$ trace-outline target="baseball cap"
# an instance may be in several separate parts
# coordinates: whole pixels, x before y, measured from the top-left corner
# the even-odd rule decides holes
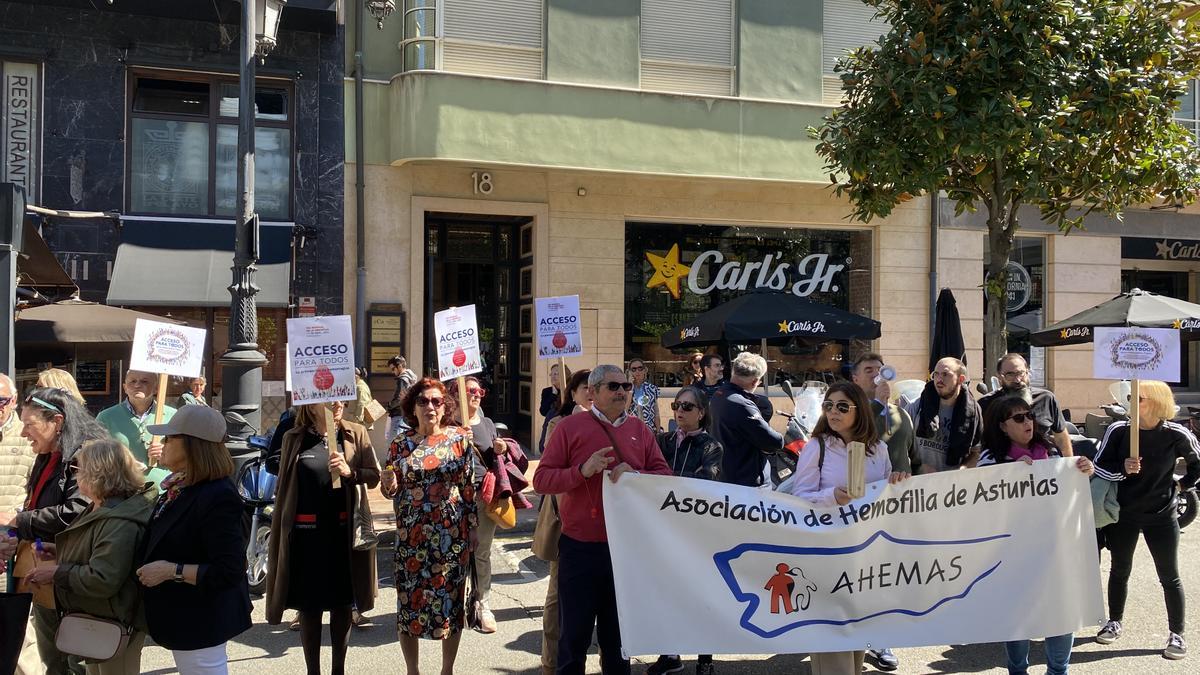
[[[185,405],[177,410],[174,415],[167,423],[155,425],[147,425],[147,431],[156,436],[165,436],[186,435],[218,443],[224,441],[227,431],[226,420],[220,412],[210,407],[202,405]]]

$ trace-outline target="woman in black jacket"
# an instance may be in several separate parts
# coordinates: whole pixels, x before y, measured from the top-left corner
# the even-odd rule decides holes
[[[1186,657],[1186,646],[1182,636],[1184,628],[1184,592],[1178,569],[1178,549],[1180,533],[1175,507],[1177,489],[1174,473],[1178,458],[1186,461],[1186,473],[1180,481],[1184,488],[1191,488],[1200,478],[1200,444],[1187,428],[1170,420],[1175,413],[1174,398],[1169,386],[1161,381],[1142,381],[1139,408],[1139,457],[1131,458],[1129,449],[1130,425],[1127,421],[1116,422],[1108,427],[1095,460],[1097,477],[1118,482],[1117,498],[1120,508],[1118,521],[1102,529],[1103,535],[1111,552],[1111,568],[1108,586],[1109,619],[1095,638],[1101,644],[1110,644],[1120,637],[1128,581],[1139,534],[1144,538],[1153,559],[1165,599],[1170,635],[1162,656],[1175,661]]]
[[[69,392],[56,388],[35,388],[25,397],[21,408],[22,436],[29,440],[37,456],[29,477],[25,507],[9,524],[10,532],[15,531],[21,547],[28,552],[37,540],[49,543],[91,506],[79,492],[72,459],[86,441],[109,438],[108,433]],[[39,652],[49,674],[84,673],[84,668],[78,659],[59,652],[55,645],[55,636],[60,621],[56,608],[36,604],[33,610],[33,625]],[[18,564],[13,576],[26,574],[22,560],[32,561],[31,554],[18,552]]]
[[[165,437],[161,464],[174,472],[165,479],[148,529],[144,563],[136,572],[145,590],[143,596],[148,631],[156,643],[172,651],[180,675],[227,674],[226,642],[251,627],[249,590],[245,572],[246,541],[243,526],[243,503],[230,479],[234,466],[224,442],[226,423],[221,413],[207,406],[184,406],[167,424],[147,426],[149,433]]]

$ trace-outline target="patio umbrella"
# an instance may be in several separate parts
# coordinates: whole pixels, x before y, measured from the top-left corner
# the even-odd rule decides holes
[[[872,319],[799,297],[790,293],[751,293],[737,297],[670,329],[660,337],[661,344],[668,349],[742,342],[764,342],[774,345],[784,344],[793,339],[821,342],[832,340],[859,339],[874,339],[880,337],[880,323]]]
[[[965,362],[965,345],[961,327],[960,316],[958,311],[955,297],[949,288],[941,288],[935,307],[935,316],[934,333],[932,338],[929,363],[929,372],[933,372],[938,361],[946,357],[951,357],[959,359]]]
[[[176,320],[142,312],[90,302],[74,298],[19,311],[14,326],[14,339],[18,363],[31,364],[40,361],[68,360],[74,358],[107,359],[122,359],[128,357],[137,318],[169,323],[183,323]]]

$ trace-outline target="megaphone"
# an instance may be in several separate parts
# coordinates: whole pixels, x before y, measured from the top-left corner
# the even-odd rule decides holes
[[[887,365],[883,365],[874,379],[874,383],[877,385],[885,381],[890,382],[895,381],[897,377],[897,373],[894,367]]]

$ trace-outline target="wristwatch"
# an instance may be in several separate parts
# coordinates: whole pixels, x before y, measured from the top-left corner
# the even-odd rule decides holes
[[[178,582],[183,582],[184,578],[183,574],[184,566],[182,563],[177,563],[175,567],[175,572],[173,577],[173,581]]]

